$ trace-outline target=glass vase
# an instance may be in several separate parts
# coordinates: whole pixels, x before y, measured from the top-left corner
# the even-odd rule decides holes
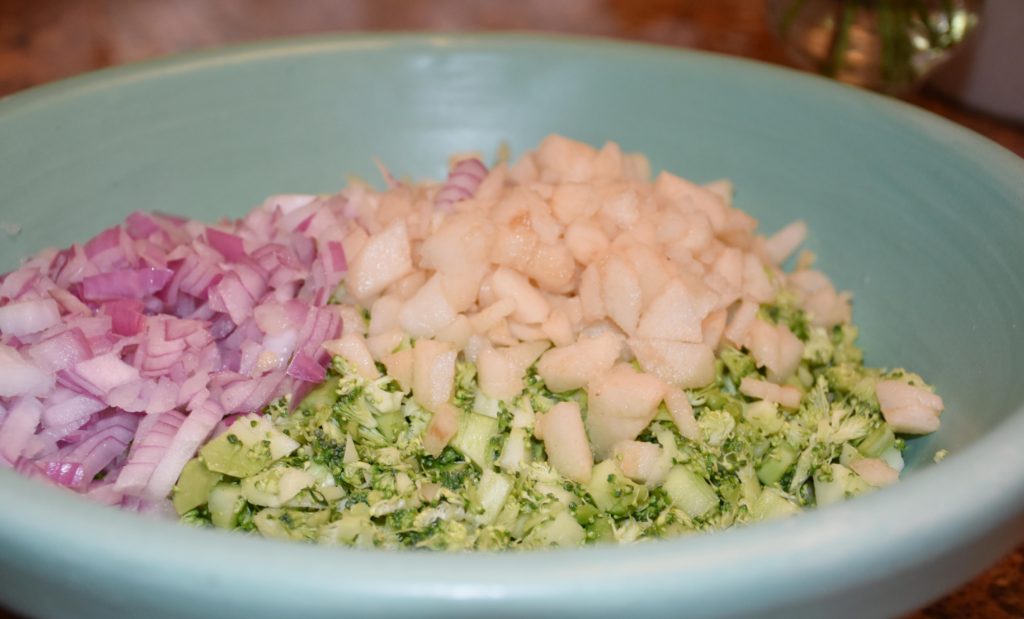
[[[830,77],[894,95],[906,94],[915,89],[929,74],[952,54],[976,26],[982,0],[767,0],[769,18],[788,51],[796,62]]]

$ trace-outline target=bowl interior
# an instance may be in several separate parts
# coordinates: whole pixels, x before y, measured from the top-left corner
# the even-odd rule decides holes
[[[784,71],[710,56],[586,41],[509,38],[363,38],[264,45],[111,71],[45,88],[0,102],[0,220],[21,226],[20,234],[0,240],[0,271],[7,271],[29,252],[83,240],[137,209],[165,211],[208,220],[242,215],[270,193],[338,191],[350,174],[375,179],[374,155],[399,176],[441,177],[451,152],[477,150],[491,156],[505,142],[515,154],[536,146],[546,133],[557,132],[598,145],[609,139],[649,156],[653,165],[701,182],[730,177],[736,186],[738,205],[758,218],[769,233],[797,217],[807,220],[811,233],[807,245],[839,288],[853,290],[855,317],[870,364],[908,367],[936,385],[947,405],[940,432],[913,442],[907,459],[912,469],[926,468],[937,448],[949,448],[952,460],[1007,419],[1024,403],[1024,335],[1018,313],[1024,302],[1024,167],[1011,155],[943,121],[880,98]]]
[[[490,156],[505,142],[515,154],[535,147],[546,134],[556,132],[599,145],[608,139],[649,155],[653,165],[702,182],[724,177],[734,180],[739,206],[757,216],[767,232],[799,217],[807,220],[812,234],[807,245],[839,287],[855,292],[855,318],[871,363],[917,370],[937,386],[947,405],[942,432],[914,443],[908,461],[916,467],[941,446],[954,452],[986,432],[1022,402],[1024,382],[1013,379],[1024,365],[1023,334],[1016,315],[1024,297],[1021,182],[973,157],[976,145],[939,122],[841,87],[806,89],[806,80],[782,71],[751,72],[748,66],[711,57],[651,54],[649,49],[560,44],[556,58],[543,46],[524,46],[499,40],[472,49],[436,43],[385,44],[370,38],[281,50],[271,46],[189,63],[158,64],[144,72],[112,72],[94,83],[74,82],[13,100],[0,109],[0,197],[2,219],[22,226],[22,232],[0,244],[0,271],[37,248],[81,241],[136,209],[159,210],[208,220],[241,215],[271,193],[337,191],[351,174],[375,180],[374,155],[400,175],[441,177],[449,153],[476,149]]]

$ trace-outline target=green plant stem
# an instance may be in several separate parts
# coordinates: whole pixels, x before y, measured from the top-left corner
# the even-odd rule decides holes
[[[943,45],[942,34],[936,29],[925,2],[918,0],[912,3],[919,20],[926,30],[930,47],[940,47]]]
[[[893,41],[895,31],[894,16],[890,4],[884,0],[880,0],[877,15],[880,40],[880,70],[883,83],[891,83],[893,79],[893,67],[895,60],[895,53]]]
[[[950,48],[958,42],[957,34],[953,32],[955,8],[952,0],[942,0],[942,9],[945,16],[946,27],[945,32],[945,39],[943,42],[943,48]]]
[[[867,57],[873,56],[878,64],[864,68],[878,70],[873,76],[879,89],[891,93],[903,93],[917,81],[922,66],[917,65],[919,51],[946,51],[956,46],[962,37],[963,24],[957,20],[965,0],[820,0],[816,3],[805,0],[787,0],[781,6],[777,25],[784,38],[812,21],[814,28],[826,29],[827,45],[822,55],[820,48],[815,50],[819,72],[830,77],[837,78],[848,73],[852,76],[860,67],[847,67],[852,59],[849,52],[858,42],[857,34],[862,26],[877,47]],[[934,55],[923,54],[919,59],[927,65],[934,61]],[[968,17],[967,27],[974,26],[973,18]]]
[[[795,0],[789,4],[782,18],[780,25],[780,33],[783,38],[787,37],[795,19],[802,9],[806,0]]]
[[[828,58],[822,69],[822,73],[830,77],[835,77],[843,65],[849,42],[850,29],[856,14],[857,6],[856,0],[842,0],[837,24],[834,30]]]
[[[912,17],[911,8],[905,2],[897,2],[895,7],[897,20],[896,25],[894,41],[897,50],[894,71],[896,79],[890,86],[900,89],[912,81],[915,72],[912,62],[914,51],[910,36]]]

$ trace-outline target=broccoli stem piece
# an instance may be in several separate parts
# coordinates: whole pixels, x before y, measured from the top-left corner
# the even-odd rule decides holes
[[[764,485],[771,485],[779,482],[791,466],[796,462],[798,455],[797,451],[787,442],[782,442],[769,451],[761,465],[757,470],[757,477]]]
[[[865,437],[857,447],[858,451],[866,457],[876,458],[893,446],[895,442],[895,435],[890,426],[886,423],[882,423]]]

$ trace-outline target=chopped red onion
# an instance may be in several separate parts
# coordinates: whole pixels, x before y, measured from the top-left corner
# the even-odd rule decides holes
[[[153,216],[140,212],[136,212],[129,215],[126,219],[125,224],[125,228],[130,237],[137,239],[142,239],[148,237],[162,229]]]
[[[29,395],[44,395],[53,389],[55,379],[52,373],[24,359],[17,349],[0,344],[0,396],[8,398]]]
[[[105,230],[88,241],[84,246],[85,254],[88,258],[93,259],[106,252],[120,247],[120,227],[116,226]]]
[[[344,197],[274,196],[241,221],[210,225],[159,213],[132,213],[121,226],[110,227],[80,246],[42,252],[0,278],[0,460],[21,472],[83,493],[99,501],[142,511],[159,511],[182,467],[225,415],[255,412],[285,393],[300,394],[325,375],[326,355],[322,343],[341,334],[340,314],[325,306],[348,269],[343,242],[355,210]],[[93,480],[103,470],[104,480]]]
[[[87,300],[132,299],[140,299],[158,292],[169,282],[174,273],[170,269],[146,267],[137,269],[127,269],[102,273],[84,278],[82,282],[82,297]]]
[[[207,227],[206,232],[206,238],[210,245],[229,261],[236,262],[245,259],[247,256],[242,238],[239,236],[225,232],[211,227]]]
[[[139,299],[119,299],[105,303],[103,309],[111,318],[113,332],[118,335],[131,336],[138,334],[143,328],[146,318],[143,312],[144,305]]]
[[[108,353],[77,363],[72,369],[67,372],[73,382],[90,393],[97,396],[104,396],[116,388],[140,378],[139,371],[135,368],[119,359],[114,353]]]
[[[451,170],[446,181],[442,186],[435,199],[435,207],[443,211],[450,211],[455,203],[472,197],[488,173],[486,166],[476,157],[459,161]]]
[[[288,367],[287,374],[301,381],[315,383],[322,382],[327,374],[325,368],[304,352],[299,352],[294,357]]]
[[[140,422],[126,462],[115,482],[115,488],[122,493],[137,495],[144,489],[157,464],[161,461],[176,433],[185,419],[185,415],[177,411],[171,411],[160,415],[148,415]]]
[[[93,415],[107,408],[103,402],[90,396],[80,395],[65,389],[59,389],[48,398],[46,407],[42,414],[43,425],[47,428],[54,428],[63,427],[81,420],[87,420]]]
[[[0,463],[6,463],[12,466],[20,457],[29,439],[33,436],[41,418],[43,408],[39,400],[33,397],[23,397],[16,400],[6,414],[0,429]]]
[[[172,440],[164,456],[156,466],[142,494],[143,498],[153,501],[160,500],[168,496],[183,467],[194,454],[226,412],[219,403],[209,398],[192,410],[184,421]]]
[[[28,356],[42,368],[50,372],[55,372],[66,369],[93,356],[93,352],[88,339],[82,329],[76,326],[45,339],[27,348]]]
[[[40,332],[60,323],[60,313],[58,304],[52,298],[48,299],[35,299],[16,302],[0,307],[0,334],[20,337]]]

